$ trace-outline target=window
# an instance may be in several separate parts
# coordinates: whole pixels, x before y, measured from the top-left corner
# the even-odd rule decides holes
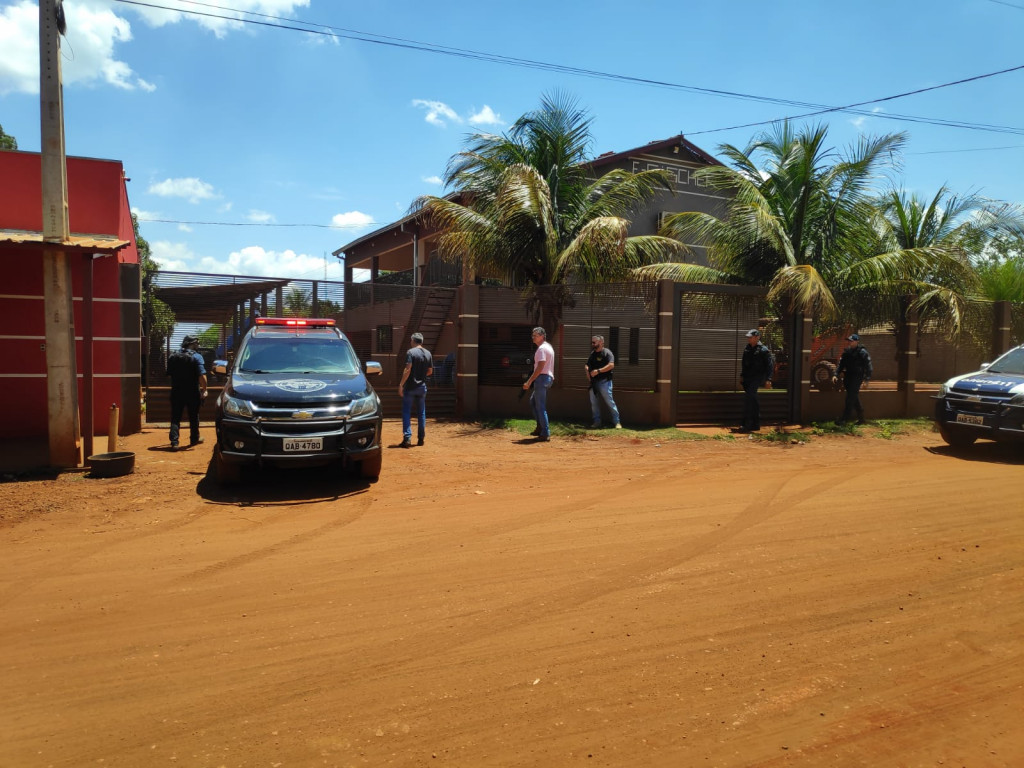
[[[381,354],[388,354],[393,352],[393,326],[387,325],[382,326],[377,326],[377,352]]]

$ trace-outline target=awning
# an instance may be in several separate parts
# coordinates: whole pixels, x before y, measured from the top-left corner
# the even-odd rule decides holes
[[[114,253],[130,245],[130,241],[121,240],[113,236],[95,235],[72,235],[62,242],[49,242],[44,240],[42,232],[33,232],[10,230],[0,230],[0,245],[41,246],[48,248],[98,253]]]

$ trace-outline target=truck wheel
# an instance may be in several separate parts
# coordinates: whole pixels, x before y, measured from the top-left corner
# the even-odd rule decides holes
[[[226,486],[238,484],[241,480],[241,466],[231,464],[225,461],[222,455],[220,446],[216,445],[214,452],[214,460],[217,483],[223,486]]]
[[[836,388],[833,381],[837,367],[834,363],[827,361],[820,361],[813,366],[810,373],[811,385],[820,391],[834,391]]]
[[[940,423],[939,429],[942,439],[950,446],[954,448],[965,448],[970,446],[978,439],[972,434],[951,430]]]
[[[379,452],[374,456],[363,459],[359,462],[359,473],[362,478],[370,480],[378,480],[382,466],[382,452]]]

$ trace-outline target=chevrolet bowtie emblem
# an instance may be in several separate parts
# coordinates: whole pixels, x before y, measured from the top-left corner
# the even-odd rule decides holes
[[[309,411],[297,411],[292,414],[292,419],[309,419],[313,417],[313,413]]]

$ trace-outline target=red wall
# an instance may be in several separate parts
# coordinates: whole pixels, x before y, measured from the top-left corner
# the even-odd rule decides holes
[[[113,161],[68,158],[69,218],[72,234],[111,235],[132,243],[118,254],[93,259],[93,306],[94,410],[98,435],[105,433],[109,406],[116,402],[123,415],[122,425],[140,422],[138,395],[141,348],[138,324],[137,254],[121,163]],[[48,435],[44,308],[41,246],[0,245],[0,385],[5,406],[0,426],[0,438]],[[40,231],[42,220],[40,156],[33,153],[0,151],[0,230]],[[68,251],[71,266],[75,332],[78,338],[83,334],[83,276],[87,259],[82,253]],[[79,405],[83,404],[83,342],[76,342],[76,355],[79,371]]]

